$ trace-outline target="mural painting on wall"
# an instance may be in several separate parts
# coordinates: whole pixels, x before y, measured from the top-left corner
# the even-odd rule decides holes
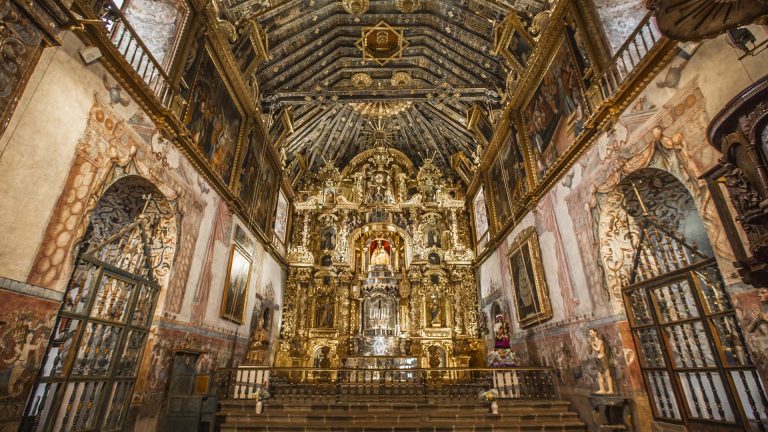
[[[216,172],[227,185],[229,183],[235,154],[237,147],[242,116],[223,80],[224,76],[219,74],[210,52],[206,51],[198,68],[190,102],[190,111],[187,117],[189,130],[193,138]]]
[[[37,375],[52,328],[58,303],[45,301],[28,296],[13,294],[3,291],[3,299],[10,307],[0,307],[0,431],[17,430],[18,422],[22,417],[28,394]]]
[[[221,317],[228,320],[241,324],[244,322],[244,314],[247,301],[248,287],[250,280],[251,260],[243,248],[236,244],[232,244],[229,264],[222,301],[221,312]]]
[[[539,178],[543,178],[559,157],[565,153],[583,129],[586,118],[586,105],[580,77],[570,48],[562,42],[542,80],[524,110],[528,136],[532,151],[535,169]]]
[[[166,59],[171,58],[187,11],[185,2],[174,0],[130,0],[124,8],[125,19],[136,32],[140,39],[147,47],[152,55],[158,63],[164,64]]]
[[[534,227],[530,227],[521,233],[510,248],[508,256],[514,294],[515,307],[520,327],[528,327],[542,322],[552,318],[552,311],[540,253],[538,238]]]

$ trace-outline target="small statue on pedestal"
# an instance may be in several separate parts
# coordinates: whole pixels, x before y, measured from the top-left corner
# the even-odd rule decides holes
[[[598,333],[595,329],[589,329],[589,343],[594,355],[593,359],[597,374],[598,384],[599,390],[594,394],[614,394],[614,386],[613,379],[611,375],[610,365],[610,361],[605,341]]]

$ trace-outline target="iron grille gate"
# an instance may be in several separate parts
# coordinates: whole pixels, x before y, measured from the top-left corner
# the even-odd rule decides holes
[[[41,369],[27,405],[21,431],[117,431],[122,429],[125,422],[142,354],[149,333],[160,285],[152,280],[151,243],[151,215],[141,215],[136,220],[100,245],[81,254],[78,258],[67,288],[46,352]]]
[[[629,285],[623,288],[623,297],[649,398],[656,419],[677,423],[705,422],[722,426],[764,431],[768,428],[766,409],[768,404],[761,380],[750,357],[744,338],[715,259],[707,257],[670,231],[660,226],[646,213],[641,219],[640,239],[636,249]]]

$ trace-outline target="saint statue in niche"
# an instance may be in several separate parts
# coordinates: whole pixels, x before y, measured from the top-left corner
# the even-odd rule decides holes
[[[385,248],[381,240],[377,240],[377,245],[371,256],[371,266],[390,266],[390,257]]]
[[[322,250],[335,250],[335,230],[331,228],[324,231],[323,235],[322,244],[321,246]]]
[[[598,384],[599,390],[594,394],[614,394],[614,384],[610,369],[610,361],[606,344],[602,336],[594,329],[589,329],[589,343],[594,356],[593,359],[597,374]]]
[[[437,297],[431,297],[429,307],[430,320],[430,324],[434,327],[440,327],[442,324],[442,313],[439,300]]]
[[[321,328],[329,328],[333,327],[333,305],[332,300],[330,296],[323,296],[318,299],[317,303],[316,316],[316,327]]]
[[[441,247],[441,243],[440,234],[438,230],[434,228],[430,228],[428,231],[427,238],[427,247]]]

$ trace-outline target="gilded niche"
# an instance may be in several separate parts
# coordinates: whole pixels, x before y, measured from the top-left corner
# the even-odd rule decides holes
[[[280,344],[276,361],[278,366],[311,366],[325,364],[335,367],[404,367],[467,366],[471,353],[462,347],[474,346],[473,341],[479,340],[478,309],[475,281],[471,265],[474,256],[471,250],[463,186],[453,183],[428,158],[418,168],[403,153],[388,147],[381,141],[374,141],[374,148],[360,153],[341,169],[329,160],[298,192],[292,245],[288,257],[290,266]]]

